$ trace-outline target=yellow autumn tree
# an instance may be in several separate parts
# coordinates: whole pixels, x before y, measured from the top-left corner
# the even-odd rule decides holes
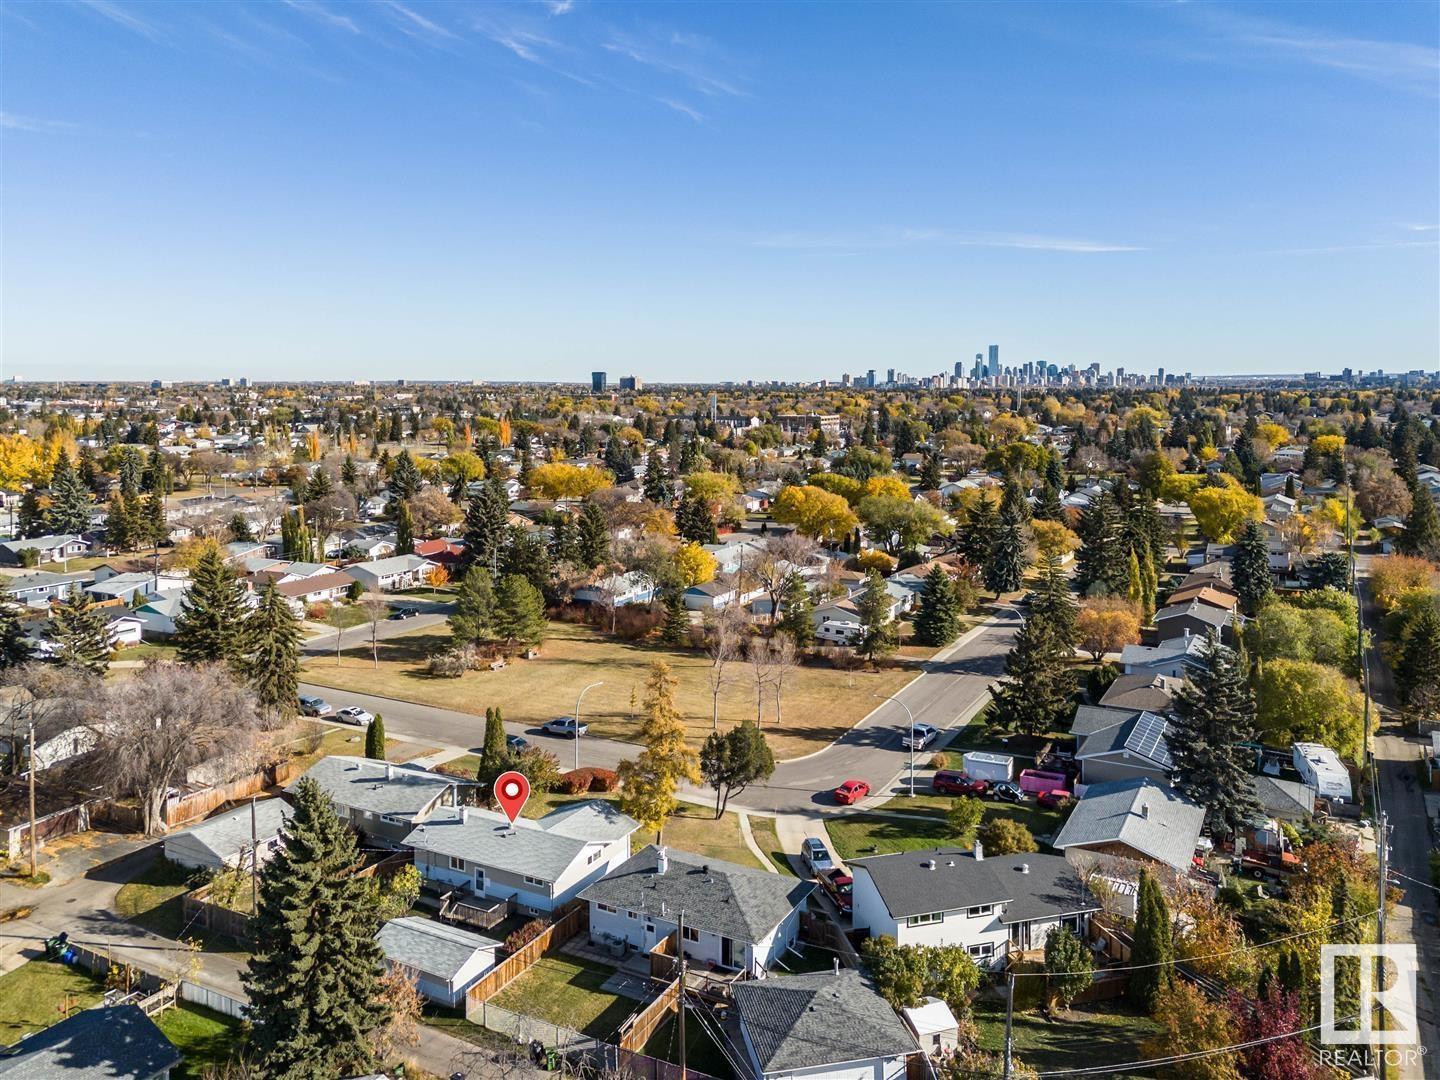
[[[699,783],[700,777],[698,754],[687,745],[684,723],[675,701],[676,680],[665,661],[654,661],[647,679],[639,737],[644,748],[636,758],[622,762],[619,768],[621,784],[620,808],[654,833],[658,844],[666,822],[680,806],[675,794],[680,782]]]
[[[529,482],[531,489],[543,498],[552,499],[570,498],[577,499],[613,485],[614,477],[609,471],[597,468],[587,468],[558,462],[539,465],[531,470]]]
[[[676,569],[683,584],[687,588],[713,580],[717,569],[717,563],[714,557],[699,544],[694,542],[687,542],[680,545],[675,554]]]

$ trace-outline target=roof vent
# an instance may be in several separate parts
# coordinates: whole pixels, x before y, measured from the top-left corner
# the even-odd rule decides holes
[[[954,859],[950,859],[946,862],[947,867],[953,867],[956,865]]]
[[[1148,803],[1142,802],[1140,806],[1140,816],[1144,819],[1149,819],[1149,808]]]
[[[1022,874],[1030,874],[1030,867],[1027,861],[1026,863],[1021,863],[1019,869]]]
[[[984,848],[982,843],[978,839],[974,842],[973,851],[973,856],[976,861],[983,861],[984,857]]]
[[[837,954],[837,956],[832,957],[833,965],[833,971],[836,976],[840,973],[840,962]]]
[[[665,874],[668,868],[668,854],[664,847],[657,848],[655,872],[661,875]]]
[[[387,763],[385,766],[385,779],[388,781],[394,779],[394,765]]]
[[[469,813],[470,807],[462,805],[459,809],[460,813],[460,822],[463,824],[467,824],[469,819]]]

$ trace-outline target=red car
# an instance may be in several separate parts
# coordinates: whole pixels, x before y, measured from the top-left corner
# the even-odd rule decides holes
[[[1042,792],[1037,798],[1038,805],[1045,808],[1058,809],[1063,808],[1068,805],[1072,797],[1071,792],[1061,789]]]
[[[819,883],[841,911],[846,914],[851,914],[852,907],[853,878],[842,869],[837,867],[819,876]]]
[[[938,770],[932,780],[932,790],[938,794],[979,796],[987,793],[990,785],[987,781],[969,777],[964,771]]]
[[[844,782],[834,790],[834,797],[837,804],[844,805],[853,804],[870,794],[870,785],[863,780],[851,779]]]

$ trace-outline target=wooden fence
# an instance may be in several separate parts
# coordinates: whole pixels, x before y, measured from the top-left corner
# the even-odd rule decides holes
[[[213,887],[207,884],[185,894],[182,898],[182,916],[184,925],[190,928],[201,928],[208,932],[223,935],[242,943],[248,943],[250,939],[249,928],[250,916],[209,899]]]
[[[556,949],[575,935],[589,928],[589,906],[583,903],[576,906],[516,952],[507,957],[467,991],[466,1002],[467,1014],[496,993],[531,966],[543,955]]]
[[[642,1051],[657,1027],[669,1017],[678,1013],[680,1009],[681,985],[678,977],[661,991],[658,996],[624,1021],[620,1026],[618,1045],[624,1051],[637,1052]]]
[[[90,803],[86,802],[37,818],[35,825],[40,849],[44,848],[46,842],[86,831],[90,828]],[[13,860],[18,860],[29,851],[30,822],[26,820],[0,832],[5,854]]]
[[[262,769],[233,781],[189,794],[171,798],[166,801],[164,812],[165,828],[172,828],[205,817],[225,804],[249,798],[276,786],[283,786],[302,772],[303,768],[298,759],[291,759]]]

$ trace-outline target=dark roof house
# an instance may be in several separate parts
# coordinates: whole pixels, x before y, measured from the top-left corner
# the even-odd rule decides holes
[[[7,1080],[168,1080],[171,1070],[181,1062],[183,1056],[141,1009],[133,1004],[82,1010],[48,1028],[31,1035],[6,1051],[0,1051],[0,1078]]]

